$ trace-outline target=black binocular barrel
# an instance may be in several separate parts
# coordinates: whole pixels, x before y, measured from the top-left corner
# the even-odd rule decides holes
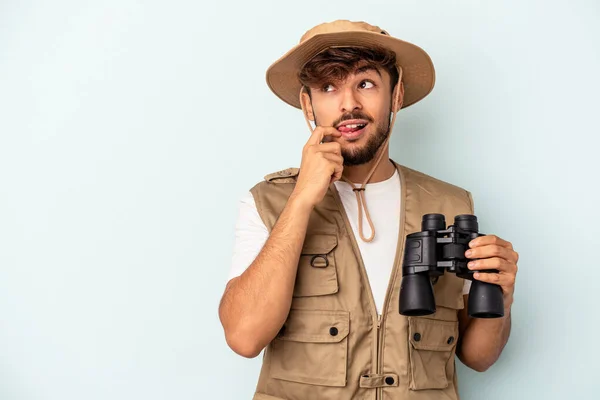
[[[425,214],[422,218],[422,231],[434,231],[443,230],[446,228],[445,217],[443,214]]]
[[[454,225],[463,230],[471,232],[475,232],[475,233],[479,231],[478,221],[476,216],[467,214],[460,215],[456,215]]]
[[[401,283],[399,305],[401,314],[407,316],[420,316],[432,314],[436,311],[435,301],[432,284],[428,274],[419,274],[404,275]]]

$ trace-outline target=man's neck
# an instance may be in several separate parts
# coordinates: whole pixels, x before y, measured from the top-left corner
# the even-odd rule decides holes
[[[354,166],[344,166],[343,176],[353,183],[359,185],[363,183],[367,177],[376,161],[374,158],[371,162],[365,164]],[[381,161],[373,173],[369,182],[370,183],[377,183],[391,178],[395,172],[396,168],[386,153]]]

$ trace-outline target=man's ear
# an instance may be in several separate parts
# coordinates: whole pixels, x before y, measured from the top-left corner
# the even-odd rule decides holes
[[[400,91],[398,99],[398,103],[396,111],[397,112],[401,110],[404,99],[404,86],[402,81],[397,84],[393,93],[392,101],[392,105],[393,103],[398,91]]]
[[[301,101],[307,117],[310,121],[314,122],[315,121],[314,112],[311,101],[310,96],[307,92],[306,89],[304,89],[301,96],[302,100]]]

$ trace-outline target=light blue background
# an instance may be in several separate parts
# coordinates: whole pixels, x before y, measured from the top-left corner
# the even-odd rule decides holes
[[[514,325],[511,339],[500,360],[483,375],[459,367],[462,399],[600,399],[598,292],[598,215],[600,48],[600,7],[598,1],[301,1],[201,1],[61,0],[51,1],[0,1],[0,400],[251,399],[261,359],[245,360],[226,347],[216,312],[230,263],[238,198],[268,172],[300,164],[300,151],[309,133],[300,113],[272,96],[263,80],[266,67],[290,48],[314,24],[340,18],[368,21],[428,50],[437,68],[437,85],[429,97],[399,114],[391,146],[394,160],[472,190],[482,232],[494,233],[513,242],[521,257],[513,311]]]

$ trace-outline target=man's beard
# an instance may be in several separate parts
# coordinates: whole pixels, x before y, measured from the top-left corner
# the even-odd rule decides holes
[[[354,149],[343,149],[342,154],[345,166],[355,166],[365,164],[373,160],[377,154],[378,151],[386,139],[389,133],[389,121],[387,124],[383,123],[376,126],[376,133],[368,139],[367,143],[363,147]]]

